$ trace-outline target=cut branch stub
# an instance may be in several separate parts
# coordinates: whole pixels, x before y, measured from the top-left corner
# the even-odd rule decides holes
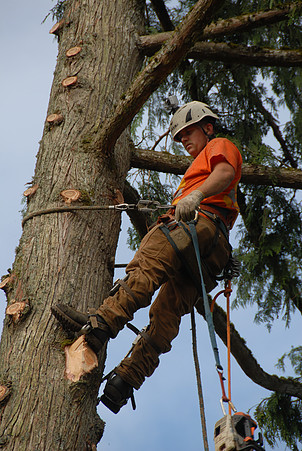
[[[10,387],[4,385],[0,385],[0,404],[1,404],[7,401],[10,394],[11,394],[11,390]]]
[[[16,323],[20,322],[21,318],[26,315],[29,311],[30,310],[30,306],[28,301],[19,301],[15,302],[13,301],[6,309],[5,313],[10,316],[11,316],[13,322]]]
[[[50,29],[49,34],[55,34],[55,35],[59,34],[59,31],[63,28],[64,24],[64,20],[62,18],[62,20],[53,25],[54,26]]]
[[[46,121],[50,124],[56,125],[60,124],[63,120],[63,115],[54,113],[47,116]]]
[[[123,195],[120,190],[116,189],[114,191],[114,196],[112,200],[114,204],[119,204],[124,203],[124,199]]]
[[[5,289],[6,285],[11,281],[11,277],[7,277],[3,279],[0,283],[0,289],[6,290]]]
[[[77,78],[78,80],[77,76],[72,76],[65,78],[62,82],[62,86],[65,87],[69,87],[75,85],[77,82]]]
[[[76,55],[81,52],[82,48],[80,46],[76,46],[71,48],[66,51],[66,55],[67,57],[71,57]]]
[[[73,344],[64,348],[66,358],[65,373],[65,377],[73,382],[79,381],[81,377],[85,374],[89,373],[98,366],[98,360],[96,355],[86,343],[84,335],[81,335]]]
[[[26,197],[31,196],[36,192],[38,188],[38,184],[36,184],[24,191],[23,195]]]
[[[69,189],[62,191],[60,194],[66,204],[71,204],[71,203],[76,201],[81,197],[81,193],[79,190],[73,189]]]

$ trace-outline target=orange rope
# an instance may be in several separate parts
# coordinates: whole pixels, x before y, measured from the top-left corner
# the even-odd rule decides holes
[[[231,281],[226,279],[225,284],[225,288],[216,294],[212,301],[211,306],[211,312],[213,312],[215,303],[220,294],[224,294],[227,300],[227,304],[226,308],[227,312],[227,345],[228,375],[228,398],[226,398],[225,394],[222,380],[220,380],[222,387],[223,395],[222,399],[229,402],[229,413],[231,416],[231,409],[232,411],[231,404],[231,350],[230,327],[230,295],[232,291],[231,286]]]
[[[232,290],[231,289],[231,283],[229,279],[225,284],[225,295],[227,299],[227,338],[228,360],[228,396],[230,402],[231,400],[231,350],[230,329],[230,294]],[[229,402],[229,415],[231,415],[231,407]]]

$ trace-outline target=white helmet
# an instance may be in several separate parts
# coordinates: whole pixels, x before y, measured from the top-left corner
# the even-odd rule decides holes
[[[190,125],[194,124],[200,121],[206,117],[211,117],[216,119],[220,119],[217,115],[210,110],[207,104],[197,101],[193,101],[178,108],[171,120],[170,125],[170,131],[174,140],[179,142],[180,141],[177,137],[177,134],[186,127]]]

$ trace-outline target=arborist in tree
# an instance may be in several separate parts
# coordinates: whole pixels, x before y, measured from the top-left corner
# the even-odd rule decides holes
[[[210,292],[217,284],[215,278],[224,268],[228,262],[231,252],[231,247],[228,241],[228,234],[236,219],[239,210],[237,202],[236,190],[241,174],[242,157],[234,144],[225,138],[215,138],[214,126],[218,116],[211,111],[207,105],[201,102],[193,101],[178,108],[171,119],[170,130],[174,140],[182,143],[186,150],[194,159],[182,179],[171,204],[176,208],[159,218],[158,224],[147,233],[133,259],[127,266],[125,279],[119,280],[110,294],[98,309],[89,310],[88,314],[82,313],[66,305],[59,304],[52,308],[52,312],[64,328],[77,332],[82,331],[87,332],[86,341],[97,354],[110,338],[115,338],[120,330],[130,321],[137,310],[150,304],[154,292],[160,287],[159,294],[151,306],[149,315],[150,323],[140,334],[140,338],[133,347],[131,353],[109,375],[101,400],[115,414],[126,404],[129,398],[133,399],[133,389],[138,390],[146,378],[152,375],[159,363],[159,355],[170,351],[172,340],[177,336],[182,315],[189,313],[200,299],[201,293],[199,289],[201,280],[197,267],[196,258],[189,232],[188,221],[194,221],[202,259],[203,275],[206,291]]]

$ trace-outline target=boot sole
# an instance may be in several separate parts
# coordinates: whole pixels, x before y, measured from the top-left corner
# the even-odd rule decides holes
[[[115,403],[109,398],[104,394],[103,394],[100,399],[103,404],[110,410],[115,414],[117,414],[123,406],[127,404],[127,400],[122,404],[117,404]]]
[[[83,326],[83,324],[81,324],[75,321],[68,316],[64,311],[59,308],[61,307],[57,305],[51,307],[51,312],[60,323],[65,330],[77,332],[80,331]]]

